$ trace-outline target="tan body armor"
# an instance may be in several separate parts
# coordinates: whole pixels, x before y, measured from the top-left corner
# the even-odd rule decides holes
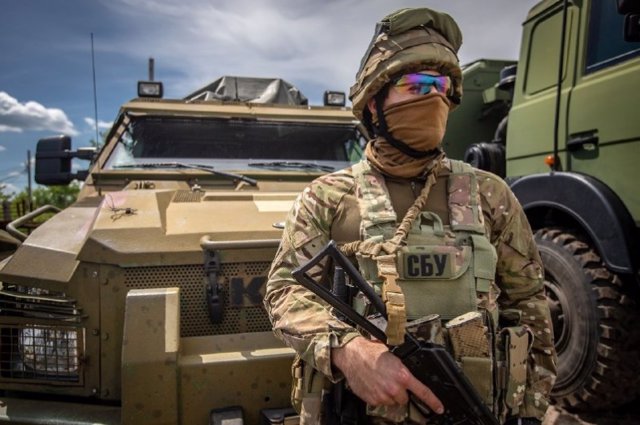
[[[439,314],[442,319],[447,321],[466,312],[477,310],[477,299],[486,297],[494,280],[497,256],[494,248],[486,236],[482,215],[477,199],[477,183],[472,169],[460,162],[450,161],[455,169],[449,177],[447,184],[449,224],[445,225],[437,214],[425,210],[416,221],[407,236],[405,245],[398,250],[396,263],[399,283],[406,300],[407,320],[414,320],[430,314]],[[363,241],[370,240],[378,242],[391,238],[396,230],[398,219],[391,203],[383,177],[363,160],[353,167],[358,189],[361,218],[360,234]],[[376,262],[372,259],[360,256],[359,261],[360,270],[366,280],[379,289],[382,283],[378,271]]]
[[[475,173],[470,166],[461,162],[446,159],[451,163],[451,172],[447,179],[446,207],[436,206],[436,210],[448,212],[448,223],[444,224],[438,214],[424,210],[413,223],[402,245],[391,258],[392,265],[373,259],[370,252],[364,256],[356,252],[360,272],[384,299],[395,297],[386,293],[380,274],[380,268],[392,269],[397,275],[395,282],[400,289],[399,306],[407,322],[407,329],[412,329],[411,323],[424,323],[424,317],[438,317],[438,321],[429,323],[430,341],[444,345],[452,354],[489,408],[503,421],[508,416],[516,415],[523,398],[526,381],[526,361],[532,338],[529,329],[518,325],[517,315],[512,327],[500,330],[498,309],[496,302],[499,290],[494,283],[497,257],[495,249],[486,236]],[[361,215],[360,236],[363,243],[369,242],[369,247],[390,241],[396,233],[398,222],[383,176],[364,160],[353,166],[357,197]],[[302,411],[301,423],[317,423],[320,419],[321,395],[330,391],[328,383],[318,372],[298,361],[294,366],[294,382],[293,401],[296,408]],[[372,408],[367,410],[369,414],[399,421],[408,415],[406,408],[393,411]],[[356,296],[353,301],[354,308],[362,315],[372,313],[365,297]],[[420,424],[423,420],[409,416]],[[425,327],[419,324],[416,329]]]
[[[494,282],[496,271],[497,256],[495,249],[486,235],[482,212],[479,204],[478,185],[474,171],[469,165],[458,161],[450,160],[451,172],[447,179],[446,210],[450,219],[446,225],[436,213],[423,210],[414,222],[404,242],[395,253],[396,283],[401,289],[408,328],[428,317],[438,316],[440,320],[430,331],[431,342],[444,344],[458,362],[489,408],[502,416],[513,415],[522,399],[507,400],[508,388],[514,385],[506,375],[514,372],[521,387],[519,392],[523,395],[526,372],[526,356],[532,337],[523,329],[508,329],[502,336],[498,327],[499,315],[495,301],[499,292]],[[381,243],[393,237],[398,225],[398,218],[393,208],[383,177],[364,160],[353,166],[361,218],[360,233],[361,240]],[[381,264],[370,256],[356,254],[362,276],[385,298],[385,290],[381,276]],[[354,306],[360,313],[367,314],[370,308],[363,297],[355,297]],[[516,348],[505,353],[503,349],[506,339]],[[509,373],[506,363],[510,359],[514,364]]]

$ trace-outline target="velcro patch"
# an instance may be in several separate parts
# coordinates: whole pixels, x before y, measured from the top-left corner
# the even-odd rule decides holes
[[[418,246],[402,249],[399,256],[399,272],[402,279],[441,279],[446,280],[458,278],[468,268],[469,262],[468,247],[462,248],[443,246]]]

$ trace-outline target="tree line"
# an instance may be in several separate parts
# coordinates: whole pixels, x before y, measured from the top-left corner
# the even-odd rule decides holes
[[[36,186],[32,191],[30,196],[26,188],[19,192],[8,194],[3,186],[0,184],[0,201],[2,205],[2,211],[0,211],[0,228],[4,228],[6,224],[36,209],[45,205],[53,205],[61,209],[65,208],[72,204],[76,199],[81,186],[76,180],[67,186]]]

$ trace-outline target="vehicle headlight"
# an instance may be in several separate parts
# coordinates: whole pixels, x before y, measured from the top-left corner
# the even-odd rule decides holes
[[[50,374],[63,377],[77,376],[79,366],[78,351],[78,330],[64,330],[35,326],[27,328],[18,331],[17,338],[19,360],[15,365],[21,372],[32,374]]]
[[[63,293],[55,293],[43,289],[4,284],[0,292],[0,336],[2,343],[0,347],[0,380],[29,380],[50,382],[54,381],[75,382],[80,383],[82,365],[81,361],[84,349],[84,328],[79,325],[83,318],[75,302]]]
[[[325,91],[324,96],[324,106],[345,106],[346,102],[346,96],[344,92],[332,91]]]

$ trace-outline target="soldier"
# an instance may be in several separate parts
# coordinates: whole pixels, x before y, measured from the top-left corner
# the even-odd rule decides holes
[[[389,316],[385,331],[390,344],[400,344],[412,321],[436,313],[440,319],[435,342],[445,342],[487,405],[504,424],[539,424],[545,413],[556,372],[551,319],[544,295],[541,263],[526,216],[508,186],[496,176],[447,158],[440,148],[449,114],[462,99],[462,76],[457,55],[463,36],[451,16],[425,8],[397,10],[380,21],[350,93],[354,113],[375,136],[366,146],[364,159],[354,166],[316,179],[297,199],[289,215],[280,246],[270,272],[265,301],[276,335],[297,352],[292,399],[304,423],[324,423],[334,414],[341,423],[425,423],[425,418],[407,406],[411,392],[437,414],[446,408],[425,385],[418,381],[385,346],[335,317],[330,308],[292,278],[291,271],[314,256],[331,238],[356,262],[363,276],[382,295]],[[311,271],[314,276],[328,284],[332,275],[330,263]],[[368,315],[370,307],[357,293],[351,302],[358,311]],[[338,398],[329,394],[341,381],[347,388]],[[363,401],[354,409],[351,394]]]

